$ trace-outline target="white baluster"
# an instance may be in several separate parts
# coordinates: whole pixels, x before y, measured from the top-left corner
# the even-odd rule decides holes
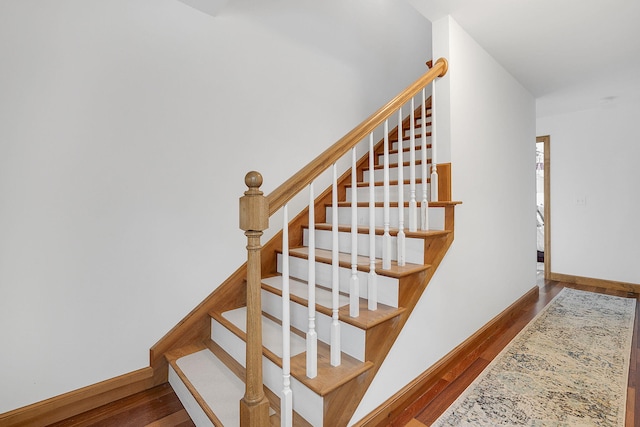
[[[416,172],[415,143],[415,111],[414,99],[413,96],[411,100],[410,123],[410,190],[409,213],[409,230],[413,232],[417,231],[418,223],[418,211],[416,197]]]
[[[422,88],[421,122],[422,134],[421,154],[422,186],[422,199],[420,208],[421,218],[421,230],[428,230],[428,175],[427,152],[427,141],[426,137],[427,129],[426,122],[427,124],[426,103],[426,88]]]
[[[334,162],[333,167],[332,202],[332,293],[332,313],[331,336],[331,366],[339,366],[341,362],[340,331],[339,314],[339,244],[338,221],[338,209],[337,166]]]
[[[359,317],[359,282],[357,265],[358,259],[358,226],[357,222],[358,218],[357,213],[357,189],[356,150],[354,146],[352,150],[352,159],[351,182],[352,189],[351,194],[351,266],[352,270],[350,284],[350,317]]]
[[[403,171],[404,167],[403,154],[403,140],[402,117],[402,107],[398,111],[398,211],[399,221],[397,237],[397,262],[398,266],[405,266],[405,244],[404,221],[404,180]]]
[[[384,125],[384,144],[383,167],[383,224],[384,228],[382,254],[382,268],[387,270],[391,268],[391,239],[389,231],[390,225],[390,207],[389,184],[389,141],[388,120],[385,120]],[[373,176],[373,170],[369,176]]]
[[[432,96],[431,109],[432,113],[431,124],[431,143],[432,147],[431,151],[432,155],[431,190],[431,194],[430,201],[438,201],[438,181],[436,149],[436,119],[435,96],[435,91],[436,87],[435,80],[433,80],[432,85]]]
[[[315,327],[315,248],[315,226],[314,187],[312,182],[309,186],[309,225],[308,232],[309,234],[308,257],[308,331],[306,337],[306,374],[308,378],[315,378],[317,375],[317,333]]]
[[[368,309],[372,311],[377,310],[377,275],[375,269],[376,258],[375,257],[375,240],[376,236],[375,231],[375,183],[373,179],[370,179],[369,184],[369,254],[370,262],[367,291],[368,305]],[[372,172],[374,169],[374,141],[373,132],[369,136],[369,168]]]
[[[282,352],[283,388],[281,400],[281,426],[291,427],[293,415],[292,398],[292,391],[290,387],[290,336],[289,273],[289,253],[288,230],[288,205],[285,205],[283,211],[283,219],[282,266],[282,329],[283,347]]]

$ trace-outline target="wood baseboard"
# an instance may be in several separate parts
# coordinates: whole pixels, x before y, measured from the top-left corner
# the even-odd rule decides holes
[[[638,284],[601,279],[570,275],[559,273],[549,272],[549,280],[557,281],[566,283],[597,287],[607,289],[621,290],[634,293],[640,293],[640,284]]]
[[[38,427],[45,426],[77,415],[87,411],[129,396],[141,391],[146,390],[154,386],[152,369],[148,367],[73,391],[30,405],[10,411],[0,415],[0,425],[4,427],[14,427],[21,426]]]
[[[640,284],[636,283],[618,282],[614,280],[596,279],[589,277],[575,276],[568,274],[550,272],[549,275],[549,280],[554,280],[557,282],[572,283],[576,285],[593,286],[600,288],[620,290],[621,291],[633,292],[635,294],[640,294]]]
[[[539,292],[538,285],[534,287],[481,328],[406,386],[354,425],[354,427],[378,427],[387,426],[415,401],[442,378],[467,355],[482,345],[486,340],[490,338],[515,317],[520,309],[538,298]]]

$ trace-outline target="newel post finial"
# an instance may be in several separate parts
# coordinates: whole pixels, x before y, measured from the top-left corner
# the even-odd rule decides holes
[[[245,175],[245,180],[248,190],[244,192],[244,196],[240,198],[240,228],[246,232],[251,231],[265,231],[268,227],[268,208],[266,198],[260,188],[263,182],[262,175],[256,171],[251,171]]]
[[[260,240],[264,230],[268,228],[269,217],[267,200],[260,188],[263,181],[260,173],[253,171],[245,175],[245,183],[248,189],[240,199],[239,204],[239,217],[240,229],[244,230],[247,238],[247,297],[246,305],[247,309],[246,354],[246,385],[245,394],[240,403],[240,427],[260,427],[269,425],[269,403],[263,389],[262,358],[261,293],[261,261],[260,252],[262,247]]]

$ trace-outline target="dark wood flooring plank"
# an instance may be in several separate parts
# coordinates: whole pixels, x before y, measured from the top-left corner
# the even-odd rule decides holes
[[[419,412],[414,418],[428,426],[436,420],[450,405],[473,381],[490,362],[479,358],[453,382],[447,387],[428,405]]]
[[[444,379],[440,379],[428,390],[414,402],[399,416],[390,424],[390,427],[401,427],[407,425],[411,425],[418,421],[412,418],[416,413],[422,409],[444,390],[450,383]]]
[[[165,417],[146,425],[145,427],[161,427],[192,426],[194,425],[188,414],[183,408],[182,410],[173,413]]]
[[[111,403],[60,422],[51,425],[50,427],[105,427],[109,426],[138,427],[144,426],[183,410],[183,406],[168,383],[164,384]]]

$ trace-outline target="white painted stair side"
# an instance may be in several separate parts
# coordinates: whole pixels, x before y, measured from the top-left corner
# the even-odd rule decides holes
[[[429,230],[444,230],[445,210],[443,207],[429,207]],[[346,206],[344,207],[338,207],[338,222],[341,224],[349,224],[351,221],[351,207]],[[369,226],[369,207],[358,207],[358,226]],[[397,208],[390,208],[390,227],[397,228],[399,223],[399,214]],[[383,207],[375,207],[375,227],[383,227]],[[409,223],[409,209],[403,208],[405,225]],[[331,217],[333,206],[326,206],[326,214],[329,219]]]
[[[399,293],[399,280],[396,278],[385,276],[379,272],[377,277],[378,293],[378,302],[396,308],[398,307]],[[290,255],[289,260],[290,276],[299,280],[304,281],[308,278],[308,260]],[[332,288],[332,265],[320,262],[315,262],[316,274],[316,284],[324,287],[328,289]],[[351,268],[339,267],[339,291],[348,295],[351,276]],[[360,288],[359,294],[361,298],[368,298],[368,282],[369,276],[368,272],[358,271],[358,277]],[[282,254],[278,254],[277,261],[277,272],[282,273]]]
[[[406,239],[405,258],[406,262],[416,264],[424,264],[424,239],[420,238],[408,237]],[[316,229],[315,236],[315,247],[319,249],[332,250],[332,231]],[[357,239],[357,249],[358,255],[368,257],[370,250],[370,239],[369,234],[358,234]],[[339,252],[346,253],[351,253],[352,236],[350,232],[339,232],[338,239]],[[380,260],[382,257],[382,235],[375,235],[375,257]],[[397,262],[397,236],[391,236],[391,259]],[[303,232],[303,245],[308,246],[309,240],[309,231],[306,227]]]
[[[291,387],[293,395],[293,409],[314,426],[323,426],[323,407],[324,399],[292,376],[291,381]],[[246,342],[240,338],[212,317],[211,322],[211,338],[215,342],[244,367],[246,368]],[[280,358],[282,353],[282,332],[280,326],[275,322],[263,316],[263,345]],[[283,380],[281,367],[263,355],[263,384],[277,395],[281,395]],[[223,313],[223,317],[232,323],[242,331],[246,333],[246,307],[243,307]],[[306,345],[303,338],[292,333],[290,337],[291,341],[291,357],[306,351]]]
[[[244,397],[245,384],[230,370],[207,348],[198,352],[179,358],[175,363],[212,411],[225,426],[239,426],[239,402]],[[169,382],[191,418],[198,427],[210,426],[214,425],[171,365],[169,365]]]
[[[341,321],[341,350],[360,361],[364,362],[366,331],[349,324]],[[262,290],[262,311],[280,320],[282,319],[282,302],[281,297],[268,291]],[[290,303],[291,326],[305,333],[308,326],[308,310],[306,306],[293,301]],[[332,317],[316,311],[316,330],[318,334],[318,339],[330,346],[331,340],[331,331]],[[290,280],[291,293],[306,299],[308,288],[306,284],[292,279]],[[282,276],[275,276],[261,281],[277,289],[282,289]],[[349,301],[348,297],[340,296],[344,305],[348,305]],[[327,292],[330,297],[330,292],[321,289],[317,289],[317,298],[323,292]]]

